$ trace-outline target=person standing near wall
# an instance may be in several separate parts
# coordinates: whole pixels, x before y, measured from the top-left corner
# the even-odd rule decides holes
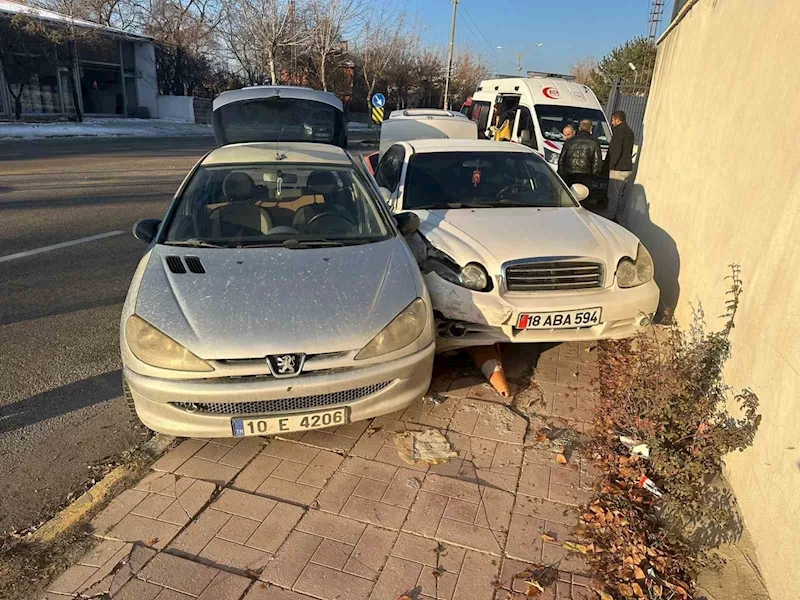
[[[608,218],[616,222],[624,215],[624,199],[627,183],[630,177],[633,166],[632,161],[632,156],[635,137],[633,132],[626,122],[626,116],[624,111],[616,111],[611,115],[612,132],[612,139],[608,150],[609,172],[609,195]]]
[[[585,185],[591,192],[593,179],[601,174],[603,162],[601,146],[599,140],[592,136],[592,120],[585,119],[580,121],[577,134],[568,140],[564,142],[558,162],[558,173],[568,186],[577,183]]]

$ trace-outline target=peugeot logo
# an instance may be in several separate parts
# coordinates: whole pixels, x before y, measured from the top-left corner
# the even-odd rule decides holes
[[[301,372],[305,359],[305,355],[301,354],[285,354],[283,355],[276,355],[267,357],[267,361],[273,376],[280,378],[285,377],[292,377],[297,375]]]

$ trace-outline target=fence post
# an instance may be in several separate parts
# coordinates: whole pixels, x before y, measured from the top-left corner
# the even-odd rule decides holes
[[[616,78],[613,83],[610,91],[608,100],[606,108],[606,114],[609,119],[610,115],[616,110],[616,106],[617,98],[619,93],[619,89],[621,82],[621,78]]]

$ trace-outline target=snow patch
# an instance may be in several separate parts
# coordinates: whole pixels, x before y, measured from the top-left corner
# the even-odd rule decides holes
[[[210,125],[155,119],[87,118],[83,123],[71,122],[24,123],[20,122],[0,122],[0,139],[33,139],[67,137],[164,137],[209,136],[213,133]]]

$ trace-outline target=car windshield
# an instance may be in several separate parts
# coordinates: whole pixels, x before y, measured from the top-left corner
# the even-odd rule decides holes
[[[409,162],[404,192],[403,206],[407,209],[437,209],[478,207],[485,208],[517,206],[532,207],[576,207],[575,203],[566,188],[542,159],[532,153],[483,151],[479,152],[446,152],[413,154]]]
[[[601,110],[567,106],[537,105],[536,110],[542,134],[545,139],[556,141],[564,141],[563,128],[570,123],[577,130],[581,120],[588,119],[592,121],[592,133],[604,146],[609,143],[611,136],[610,128]]]
[[[352,168],[321,165],[245,164],[200,167],[195,173],[182,195],[167,225],[164,244],[213,247],[271,246],[306,247],[314,245],[346,245],[366,243],[387,239],[392,232],[372,191],[363,184]]]

